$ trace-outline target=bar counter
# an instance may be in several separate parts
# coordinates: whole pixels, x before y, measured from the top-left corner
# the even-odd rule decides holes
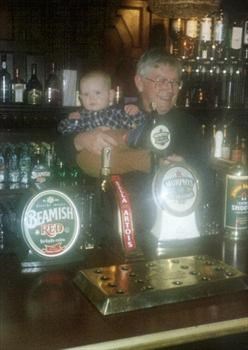
[[[17,258],[12,254],[7,254],[0,256],[1,276],[1,327],[0,346],[1,350],[23,349],[27,350],[40,349],[70,349],[76,347],[82,349],[145,349],[170,348],[174,346],[185,349],[209,349],[205,346],[193,347],[186,348],[186,344],[204,344],[212,339],[217,342],[212,349],[228,349],[229,337],[236,343],[229,348],[235,350],[248,349],[248,293],[247,288],[241,291],[144,309],[107,316],[103,316],[78,288],[73,281],[78,269],[99,266],[105,266],[124,262],[122,255],[102,248],[98,248],[87,252],[83,261],[76,265],[58,267],[48,271],[25,272],[21,271]],[[248,273],[248,241],[237,242],[227,241],[218,235],[203,238],[191,247],[185,247],[175,252],[171,251],[164,257],[179,256],[185,256],[197,254],[207,254],[235,267],[243,272]],[[146,259],[154,258],[153,252],[146,252]]]

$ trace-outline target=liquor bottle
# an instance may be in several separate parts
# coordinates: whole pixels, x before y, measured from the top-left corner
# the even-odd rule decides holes
[[[197,48],[198,28],[198,22],[197,18],[191,18],[187,20],[186,19],[185,31],[185,35],[183,35],[181,45],[180,56],[185,59],[193,58],[196,56]]]
[[[1,61],[0,80],[0,103],[10,103],[11,101],[11,78],[10,74],[7,69],[7,62],[6,55],[2,55]]]
[[[14,145],[11,145],[9,149],[7,162],[8,176],[8,181],[10,188],[11,189],[18,188],[19,186],[20,176],[19,161],[16,149]]]
[[[221,157],[226,160],[229,160],[230,158],[231,149],[229,140],[227,134],[227,125],[225,124],[223,128],[223,137],[222,148],[222,152]]]
[[[54,61],[51,65],[51,70],[47,79],[45,86],[45,103],[47,104],[56,105],[60,105],[61,103],[61,86],[60,81],[56,73],[55,65]]]
[[[231,160],[238,163],[241,162],[242,154],[240,143],[239,135],[237,135],[235,141],[235,143],[231,152]]]
[[[231,100],[231,107],[243,107],[244,101],[243,89],[243,85],[244,81],[243,80],[242,67],[240,64],[234,63],[236,64],[233,64],[232,85]]]
[[[244,24],[244,28],[243,43],[243,55],[242,55],[244,60],[248,60],[248,20],[246,20]]]
[[[37,64],[32,64],[31,67],[31,76],[27,83],[26,92],[26,99],[28,104],[34,105],[38,105],[42,103],[42,96],[43,92],[42,89],[42,85],[37,76]]]
[[[223,80],[223,83],[227,83],[226,84],[225,104],[224,107],[229,108],[233,107],[233,73],[234,67],[233,65],[229,65],[227,69],[228,69],[227,72],[226,81]]]
[[[210,143],[210,156],[213,157],[214,157],[215,146],[215,142],[216,128],[216,124],[213,124],[212,127],[212,133]]]
[[[212,40],[211,36],[212,32],[212,18],[208,16],[206,16],[201,19],[200,24],[200,32],[198,50],[198,56],[202,59],[209,59],[211,55],[212,44]]]
[[[15,68],[15,74],[14,78],[12,82],[12,102],[15,103],[23,103],[24,101],[24,94],[26,87],[26,85],[23,79],[21,79],[20,74],[19,68]]]
[[[229,239],[237,241],[237,240],[248,239],[248,208],[247,204],[248,192],[248,166],[239,163],[228,171],[225,181],[225,191],[224,214],[224,223],[225,237]]]
[[[207,88],[206,73],[206,69],[204,65],[200,66],[201,65],[196,65],[196,67],[193,73],[193,77],[191,95],[191,106],[205,106],[207,103]]]
[[[170,19],[170,25],[169,30],[171,42],[171,48],[170,50],[171,54],[176,55],[174,56],[179,56],[180,48],[180,46],[184,30],[184,20],[180,18],[172,18],[174,19]]]
[[[248,162],[247,155],[247,151],[246,138],[242,138],[241,141],[241,162],[243,165],[247,165],[247,160]]]
[[[41,149],[40,145],[35,145],[34,152],[34,157],[32,161],[31,176],[31,181],[37,189],[41,189],[47,187],[48,184],[51,179],[51,173],[50,169],[46,166],[44,159],[42,155]]]
[[[234,20],[230,28],[230,34],[229,53],[229,58],[232,60],[237,60],[241,59],[242,55],[242,48],[243,28],[243,21],[239,20]]]
[[[0,189],[3,189],[5,187],[6,177],[6,163],[4,153],[2,147],[0,149]]]
[[[213,37],[212,52],[211,57],[215,60],[221,60],[224,58],[225,46],[225,31],[224,18],[224,14],[222,9],[220,9],[219,13],[215,16],[214,21]]]
[[[20,178],[20,183],[21,187],[27,188],[28,187],[30,183],[31,169],[32,162],[31,157],[29,150],[29,148],[27,144],[24,144],[21,149],[19,160]]]

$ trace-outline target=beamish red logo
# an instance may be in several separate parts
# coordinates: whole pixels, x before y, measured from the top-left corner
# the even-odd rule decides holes
[[[47,236],[51,238],[55,237],[59,234],[62,234],[64,231],[64,225],[60,223],[55,223],[51,224],[51,223],[49,224],[42,224],[41,227],[41,235],[43,236]]]

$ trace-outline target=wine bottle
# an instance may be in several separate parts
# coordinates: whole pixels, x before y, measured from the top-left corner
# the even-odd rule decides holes
[[[181,45],[181,50],[180,56],[185,59],[193,58],[196,56],[197,48],[198,28],[198,22],[197,18],[191,18],[186,21],[186,24],[185,35],[183,35]]]
[[[56,105],[60,105],[61,103],[61,86],[60,81],[56,72],[55,64],[54,61],[51,65],[51,70],[48,77],[46,81],[45,88],[45,103],[47,104]]]
[[[182,39],[184,27],[184,20],[180,18],[172,18],[174,19],[170,19],[170,30],[171,48],[170,50],[171,54],[176,55],[174,56],[179,56],[180,48],[180,44]]]
[[[225,29],[224,18],[224,14],[222,9],[220,9],[219,13],[215,16],[214,20],[213,37],[212,53],[211,56],[214,60],[221,60],[224,58],[225,44]]]
[[[20,75],[20,71],[18,67],[16,68],[15,69],[15,73],[14,78],[12,82],[12,102],[15,103],[23,103],[24,101],[24,94],[26,86],[26,85],[23,79],[21,79]]]
[[[37,64],[32,64],[31,67],[31,76],[27,83],[26,94],[27,103],[33,105],[38,105],[42,103],[42,93],[43,95],[42,85],[37,75]]]
[[[225,124],[223,128],[223,134],[222,151],[222,158],[226,160],[229,160],[230,158],[230,144],[227,134],[227,125]]]
[[[229,52],[229,56],[231,60],[236,60],[241,59],[242,53],[242,47],[243,27],[243,22],[240,20],[234,20],[230,28],[230,35]]]
[[[2,55],[1,61],[0,80],[0,103],[10,103],[11,101],[11,78],[10,74],[7,69],[7,62],[6,55]]]
[[[206,16],[202,18],[200,22],[200,33],[198,50],[198,54],[201,59],[209,59],[211,55],[212,39],[211,41],[212,25],[212,18],[208,16]]]

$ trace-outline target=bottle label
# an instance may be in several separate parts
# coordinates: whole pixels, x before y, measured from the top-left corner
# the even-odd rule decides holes
[[[27,100],[28,104],[41,104],[42,102],[42,91],[35,89],[33,89],[29,91],[28,94]]]
[[[186,34],[188,37],[195,38],[197,37],[197,27],[198,25],[197,20],[188,20],[186,24]]]
[[[242,27],[233,27],[231,41],[231,48],[237,50],[241,49],[242,43],[242,34],[243,30]]]
[[[201,22],[200,39],[202,41],[211,41],[211,32],[212,22],[211,18],[204,18]]]
[[[218,43],[222,43],[224,40],[224,25],[222,21],[218,21],[215,23],[214,32],[214,41]]]
[[[244,176],[226,175],[225,199],[224,223],[224,227],[235,230],[248,230],[248,176]]]
[[[248,19],[245,23],[244,28],[244,41],[243,41],[245,45],[248,45]]]
[[[24,98],[25,84],[19,83],[15,84],[12,85],[13,93],[13,102],[18,103],[22,103],[24,102]]]

